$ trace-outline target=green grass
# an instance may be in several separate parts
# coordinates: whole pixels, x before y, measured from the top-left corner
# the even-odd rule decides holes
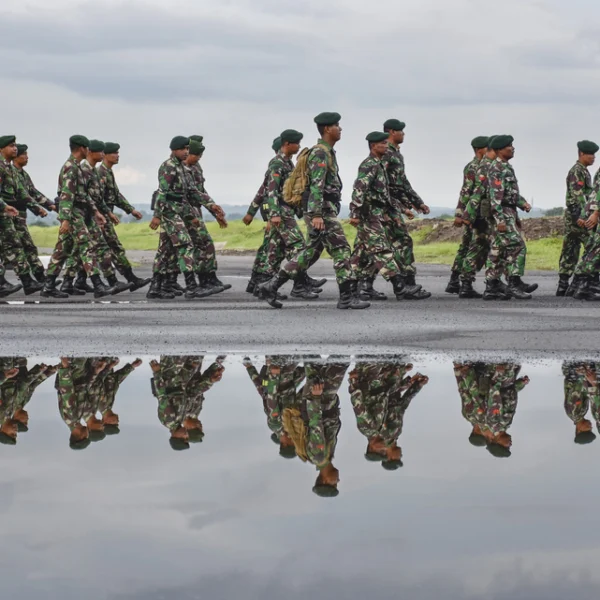
[[[232,221],[227,229],[221,230],[215,222],[208,223],[207,227],[215,242],[226,242],[226,249],[256,250],[262,241],[264,224],[259,219],[247,227],[240,221]],[[415,245],[415,255],[417,262],[436,264],[452,264],[458,247],[458,243],[446,242],[423,244],[422,241],[430,229],[425,227],[413,233]],[[557,270],[562,244],[562,238],[548,238],[542,240],[527,242],[528,252],[527,265],[528,269]],[[158,243],[158,233],[150,230],[147,223],[127,223],[118,225],[117,231],[124,246],[130,250],[156,250]],[[54,248],[58,233],[58,227],[30,227],[31,232],[36,245],[41,248]],[[354,241],[355,229],[344,221],[343,226],[350,243]],[[303,222],[300,227],[305,230]]]

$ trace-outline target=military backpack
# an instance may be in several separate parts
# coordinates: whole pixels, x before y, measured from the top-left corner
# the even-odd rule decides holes
[[[296,207],[301,205],[303,198],[309,187],[308,159],[311,152],[317,148],[322,149],[326,155],[327,166],[329,170],[333,170],[334,166],[333,159],[329,148],[321,144],[317,144],[311,148],[304,148],[300,153],[297,159],[296,166],[284,184],[283,191],[283,198],[285,202],[291,206]]]

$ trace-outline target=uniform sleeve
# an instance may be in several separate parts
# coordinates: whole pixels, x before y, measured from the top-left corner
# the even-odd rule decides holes
[[[129,215],[133,212],[134,208],[121,193],[117,188],[116,191],[115,206],[119,208]]]
[[[175,168],[167,162],[162,164],[159,169],[158,176],[158,180],[159,184],[157,197],[155,206],[154,217],[158,218],[162,218],[163,210],[167,203],[167,195],[171,190],[177,178],[177,173]]]
[[[506,189],[503,173],[499,169],[494,169],[489,172],[488,189],[492,212],[497,224],[504,222],[504,214],[502,208],[502,202],[505,197]]]
[[[323,212],[324,191],[327,173],[327,157],[325,151],[318,148],[310,152],[307,162],[307,166],[309,177],[309,190],[310,194],[308,204],[308,214],[312,217],[321,217]]]
[[[582,208],[586,201],[586,190],[587,188],[585,180],[580,174],[578,174],[576,169],[571,169],[567,177],[566,210],[574,221],[576,221],[582,217]]]
[[[350,204],[350,218],[358,219],[367,201],[368,192],[376,176],[376,164],[372,161],[365,161],[360,165],[357,178],[354,183],[351,203]]]
[[[0,199],[0,211],[3,212],[7,207],[7,205],[1,197]]]
[[[266,203],[268,206],[268,214],[269,218],[274,217],[281,216],[280,202],[284,176],[283,169],[283,162],[278,159],[271,162],[267,175],[266,184]]]
[[[59,219],[69,221],[72,217],[75,195],[77,191],[78,175],[79,170],[76,164],[73,163],[63,168],[61,184],[59,195]]]
[[[476,171],[474,163],[470,163],[464,170],[463,177],[463,184],[460,193],[459,199],[455,213],[455,217],[462,218],[465,214],[467,205],[474,191],[476,182]]]

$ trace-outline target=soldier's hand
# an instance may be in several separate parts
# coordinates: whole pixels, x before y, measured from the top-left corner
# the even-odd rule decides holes
[[[312,385],[311,388],[311,394],[314,396],[320,396],[323,394],[324,388],[324,384],[322,383],[317,383],[319,384]]]
[[[197,218],[193,218],[191,222],[194,227],[199,227],[200,225],[200,220]]]
[[[524,211],[528,213],[530,212],[532,208],[530,204],[526,202],[523,209],[524,209]]]
[[[359,219],[357,218],[350,218],[349,221],[350,225],[354,227],[357,227],[359,223]]]
[[[265,231],[267,233],[269,233],[271,229],[271,222],[269,221],[266,222]]]
[[[430,214],[430,209],[428,206],[428,205],[423,204],[420,209],[420,213],[421,212],[426,215]]]
[[[133,210],[131,213],[131,214],[136,220],[140,220],[144,217],[143,216],[141,212],[137,210]]]
[[[39,216],[42,218],[46,218],[44,217],[48,216],[48,212],[45,209],[41,208],[39,211]]]
[[[106,218],[98,211],[96,211],[94,215],[94,219],[99,226],[103,227],[106,223]]]
[[[454,222],[454,227],[460,228],[463,224],[463,219],[460,217],[455,217]]]
[[[111,212],[108,216],[109,216],[110,221],[114,224],[117,225],[120,223],[120,218],[119,220],[118,216]]]
[[[150,229],[154,230],[154,231],[158,229],[160,225],[160,219],[156,217],[153,217],[149,225]]]
[[[247,214],[243,217],[242,222],[247,226],[251,224],[253,220],[253,216],[251,214]]]
[[[211,211],[213,215],[217,218],[220,217],[224,218],[225,217],[225,213],[222,207],[216,204],[212,207]]]
[[[270,367],[270,373],[275,376],[279,376],[281,372],[281,368],[279,366],[275,365],[274,365]]]
[[[154,373],[156,373],[160,371],[160,367],[159,363],[155,360],[154,359],[150,361],[150,365],[151,369]]]
[[[281,225],[281,217],[279,216],[273,216],[270,218],[270,222],[272,226],[277,228],[278,227]]]
[[[577,220],[577,225],[582,228],[588,227],[587,226],[587,221],[581,218]]]
[[[314,217],[311,222],[313,228],[318,231],[322,231],[325,230],[325,225],[324,221],[322,217]]]
[[[4,373],[6,379],[10,379],[15,377],[19,372],[19,369],[17,368],[13,368],[6,370]]]
[[[221,366],[219,369],[215,370],[215,372],[211,375],[210,380],[213,383],[220,381],[222,379],[225,368]]]
[[[53,204],[48,206],[48,210],[52,212],[57,212],[56,206]]]
[[[221,216],[216,218],[218,224],[221,229],[224,229],[228,227],[228,223],[225,217],[223,216]]]
[[[598,212],[594,212],[588,219],[585,223],[585,227],[588,229],[593,229],[598,223],[599,218],[598,217]]]
[[[5,215],[6,215],[10,217],[14,217],[18,216],[19,213],[17,209],[11,206],[7,206],[4,210]]]
[[[503,233],[507,231],[507,227],[505,222],[499,222],[497,226],[497,231],[501,233]]]
[[[407,215],[408,220],[414,220],[415,216],[413,212],[409,210],[408,210],[406,211],[405,212],[406,217]]]
[[[71,230],[71,226],[68,220],[63,220],[61,223],[59,230],[59,234],[63,235],[69,233]]]

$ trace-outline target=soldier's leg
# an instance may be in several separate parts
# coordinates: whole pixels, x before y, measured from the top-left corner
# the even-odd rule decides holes
[[[565,232],[559,264],[559,275],[564,275],[569,277],[573,274],[579,260],[582,238],[578,231],[569,225]]]
[[[464,226],[462,238],[453,264],[451,270],[453,272],[460,273],[462,270],[462,265],[472,245],[474,236],[474,229],[471,227]]]
[[[126,252],[119,238],[114,225],[109,219],[102,229],[104,238],[112,254],[112,258],[114,266],[120,274],[121,273],[125,278],[132,268],[131,264],[127,257]]]
[[[218,267],[214,242],[210,234],[204,221],[200,220],[199,224],[196,229],[197,241],[197,247],[200,254],[200,259],[203,264],[204,268],[207,273],[212,273],[216,272]]]
[[[25,252],[27,261],[34,276],[39,282],[44,282],[45,271],[44,267],[39,257],[37,246],[34,243],[28,228],[26,220],[26,215],[20,214],[14,221],[15,227],[20,236],[22,245]]]

